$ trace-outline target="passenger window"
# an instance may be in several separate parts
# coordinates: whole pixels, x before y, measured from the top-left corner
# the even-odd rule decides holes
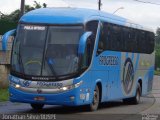
[[[105,35],[106,32],[104,28],[104,23],[102,23],[101,26],[99,40],[97,52],[97,56],[98,55],[101,53],[105,50],[106,50],[106,33]]]
[[[81,68],[86,68],[90,65],[93,53],[95,41],[96,35],[97,35],[98,21],[88,21],[90,22],[86,23],[86,29],[85,27],[86,31],[91,31],[92,33],[92,35],[88,38],[85,50],[85,53],[83,57],[83,66],[82,64],[83,67]]]
[[[99,21],[91,21],[87,23],[86,26],[86,31],[91,31],[93,34],[94,38],[95,38],[97,34],[98,22]]]
[[[119,51],[121,50],[122,44],[121,46],[122,42],[121,39],[122,41],[121,34],[121,30],[119,26],[115,25],[113,25],[113,27],[112,36],[113,40],[111,40],[112,45],[110,46],[112,46],[112,50]]]
[[[150,54],[151,53],[154,51],[154,33],[128,27],[117,25],[110,23],[105,23],[104,21],[102,28],[101,27],[101,32],[99,40],[97,53],[99,54],[105,50],[119,51],[124,52],[142,53]]]

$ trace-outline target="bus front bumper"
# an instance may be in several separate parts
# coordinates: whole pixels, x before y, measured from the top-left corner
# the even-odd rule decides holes
[[[89,93],[81,93],[79,88],[74,89],[60,93],[49,94],[45,94],[31,93],[17,89],[11,86],[9,87],[10,97],[10,101],[13,102],[29,103],[32,104],[43,104],[54,105],[58,105],[75,106],[89,104],[90,104],[90,100],[89,99],[87,101],[85,96]]]

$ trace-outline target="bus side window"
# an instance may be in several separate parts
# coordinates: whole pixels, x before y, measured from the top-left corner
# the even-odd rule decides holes
[[[116,25],[113,25],[112,37],[113,39],[111,41],[112,45],[112,49],[116,51],[120,51],[122,46],[121,43],[122,43],[121,39],[122,41],[121,35],[122,37],[120,26]]]
[[[86,29],[85,27],[86,31],[91,31],[92,33],[92,35],[88,38],[87,43],[85,50],[84,56],[83,59],[83,67],[88,67],[90,65],[92,57],[94,46],[96,35],[97,35],[98,21],[94,20],[95,21],[90,21],[87,23],[86,24]]]
[[[138,51],[138,35],[135,29],[134,28],[132,32],[134,33],[134,51],[132,52],[137,53]]]
[[[140,53],[141,53],[141,44],[140,43],[141,39],[140,38],[141,34],[139,30],[138,29],[136,33],[137,39],[137,51],[135,52]]]
[[[145,53],[145,52],[147,48],[145,45],[146,44],[145,33],[144,31],[141,31],[141,41],[140,39],[141,45],[141,52],[144,53]]]
[[[106,39],[107,35],[105,34],[108,32],[105,31],[106,27],[104,23],[102,23],[101,26],[99,40],[98,44],[97,55],[98,55],[104,51],[105,49],[106,51]]]
[[[129,33],[127,27],[124,27],[123,30],[123,41],[124,39],[123,46],[123,51],[128,52],[128,39]]]
[[[91,62],[93,51],[94,46],[92,45],[94,45],[92,41],[93,41],[94,37],[92,36],[90,36],[87,40],[87,42],[84,55],[83,58],[83,63],[82,68],[86,68],[89,67],[89,66]]]
[[[151,53],[154,51],[154,41],[155,43],[154,38],[154,34],[152,33],[146,32],[146,39],[147,47],[146,45],[147,50],[146,48],[146,53],[150,54]]]
[[[133,50],[137,48],[136,47],[135,42],[136,44],[134,32],[132,28],[130,28],[129,31],[129,46],[130,50],[128,51],[133,52],[135,51]]]
[[[155,38],[154,33],[149,33],[149,37],[148,35],[149,40],[149,44],[150,48],[149,46],[150,50],[149,48],[149,53],[152,53],[154,51],[155,43]]]
[[[93,35],[94,39],[96,38],[98,25],[98,21],[89,21],[86,25],[86,31],[91,31]]]

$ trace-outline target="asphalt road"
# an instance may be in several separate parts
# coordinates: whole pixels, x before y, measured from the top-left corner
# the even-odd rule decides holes
[[[11,117],[13,117],[13,115],[25,115],[23,116],[30,115],[26,117],[29,119],[36,119],[36,115],[41,117],[37,119],[47,119],[66,120],[93,120],[160,120],[160,77],[155,75],[154,80],[152,93],[147,96],[143,97],[141,97],[141,103],[138,105],[127,105],[122,103],[124,102],[120,101],[117,101],[109,102],[101,104],[98,110],[94,112],[88,112],[86,108],[87,107],[73,107],[53,106],[45,106],[44,110],[36,111],[32,110],[32,109],[29,104],[15,103],[8,102],[2,103],[0,103],[0,119],[7,119],[7,114],[12,115]],[[46,116],[49,115],[50,117]]]

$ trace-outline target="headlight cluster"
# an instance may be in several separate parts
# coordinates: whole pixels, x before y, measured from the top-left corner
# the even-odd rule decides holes
[[[21,87],[20,85],[10,81],[10,86],[17,88],[17,89]]]
[[[77,88],[84,82],[82,81],[81,81],[77,83],[72,85],[62,87],[61,89],[60,87],[60,90],[65,91],[70,90],[76,88]]]

